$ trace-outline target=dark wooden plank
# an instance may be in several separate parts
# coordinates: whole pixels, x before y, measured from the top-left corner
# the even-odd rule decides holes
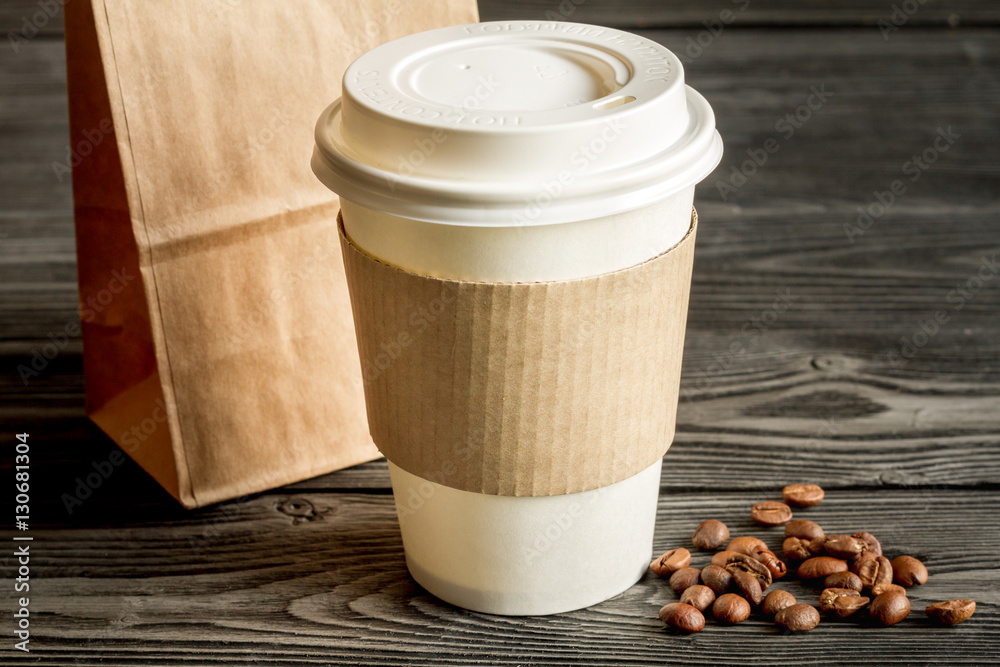
[[[667,28],[691,26],[703,28],[705,23],[739,26],[763,26],[778,25],[801,26],[856,25],[871,26],[878,33],[877,23],[880,19],[889,22],[893,20],[893,2],[886,0],[850,0],[834,2],[827,0],[768,0],[764,2],[745,0],[709,0],[701,2],[679,2],[675,0],[479,0],[481,20],[507,20],[530,19],[563,20],[624,28]],[[904,5],[910,11],[897,15],[896,21],[908,26],[921,25],[947,26],[964,25],[995,25],[1000,18],[1000,11],[995,4],[984,0],[927,0],[922,3],[914,2]]]
[[[5,0],[0,6],[0,27],[3,37],[2,49],[7,53],[18,54],[21,50],[30,47],[36,38],[40,41],[54,37],[61,37],[63,33],[63,18],[62,5],[71,0]],[[12,32],[15,37],[11,37]]]
[[[114,520],[107,528],[36,531],[32,551],[32,606],[37,642],[31,656],[36,665],[95,664],[313,664],[402,665],[537,664],[640,665],[729,663],[737,657],[743,665],[832,664],[863,664],[876,649],[881,664],[986,664],[1000,648],[1000,571],[991,565],[1000,546],[1000,531],[993,520],[1000,508],[997,496],[973,491],[887,491],[831,492],[823,504],[804,512],[832,532],[868,529],[879,537],[890,557],[904,552],[925,560],[931,575],[928,584],[910,591],[915,611],[903,624],[887,630],[847,621],[828,621],[806,636],[785,636],[758,617],[730,629],[711,622],[699,636],[683,637],[670,634],[656,618],[657,607],[676,598],[660,579],[647,578],[620,596],[586,610],[551,617],[507,618],[468,612],[437,602],[407,576],[392,501],[388,496],[308,494],[260,497],[241,504],[199,512],[180,522]],[[726,520],[735,534],[759,534],[775,547],[782,531],[751,528],[748,517],[749,504],[778,492],[774,484],[755,492],[678,492],[661,496],[655,550],[687,544],[693,527],[705,517]],[[956,628],[932,628],[921,611],[930,600],[973,597],[979,605],[974,619]],[[321,519],[296,523],[284,508],[288,499],[311,504]],[[815,604],[817,592],[791,580],[776,584]],[[708,555],[695,554],[696,564],[707,563]]]
[[[893,3],[889,0],[851,0],[836,2],[825,0],[770,0],[763,2],[744,0],[710,0],[703,2],[678,2],[674,0],[479,0],[481,20],[507,20],[530,19],[563,20],[627,28],[703,26],[704,22],[722,19],[730,21],[732,25],[863,25],[875,27],[878,19],[892,21]],[[27,42],[18,42],[20,48],[30,48],[36,33],[41,40],[61,35],[63,30],[61,4],[66,0],[6,0],[0,7],[0,25],[4,39],[3,48],[11,50],[10,33],[27,38]],[[916,11],[906,12],[906,25],[952,26],[957,25],[996,25],[1000,18],[1000,9],[988,0],[925,0]],[[722,13],[726,10],[732,11],[733,19]],[[227,0],[209,0],[218,3]]]

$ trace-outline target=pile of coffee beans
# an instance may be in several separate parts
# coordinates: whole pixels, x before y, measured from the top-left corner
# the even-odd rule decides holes
[[[668,579],[671,588],[681,600],[661,607],[658,617],[669,626],[683,633],[702,631],[708,611],[719,624],[736,624],[747,620],[755,609],[788,632],[810,631],[820,623],[821,613],[840,618],[867,618],[876,625],[889,626],[904,620],[911,611],[907,588],[928,582],[928,570],[918,559],[902,554],[891,560],[883,554],[879,539],[864,530],[850,534],[826,534],[820,525],[808,519],[793,519],[792,507],[805,508],[817,505],[825,498],[824,489],[814,484],[791,484],[782,490],[783,501],[762,501],[751,508],[751,519],[758,525],[770,527],[785,526],[780,557],[759,538],[751,536],[730,537],[730,531],[723,522],[712,519],[699,523],[692,536],[692,546],[703,551],[715,551],[709,564],[692,568],[692,554],[684,546],[669,550],[650,564],[652,573]],[[963,599],[937,602],[926,607],[927,616],[945,625],[955,625],[968,619],[975,612],[975,601]],[[791,570],[804,582],[823,582],[817,605],[799,603],[789,590],[769,589],[773,582],[784,577]]]

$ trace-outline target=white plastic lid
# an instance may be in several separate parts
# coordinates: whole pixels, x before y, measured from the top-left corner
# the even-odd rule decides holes
[[[684,84],[682,64],[674,54],[652,40],[614,29],[565,22],[505,21],[446,27],[391,41],[361,56],[345,72],[342,98],[325,110],[318,122],[312,168],[322,182],[342,197],[365,207],[405,218],[475,226],[502,226],[567,222],[615,214],[652,204],[704,179],[720,163],[722,147],[711,108],[702,96]]]

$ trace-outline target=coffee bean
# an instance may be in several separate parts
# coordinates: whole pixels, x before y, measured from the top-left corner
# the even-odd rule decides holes
[[[825,588],[840,588],[853,590],[859,592],[864,588],[860,578],[856,574],[844,571],[832,574],[825,578],[824,585]]]
[[[861,596],[856,590],[844,588],[834,588],[830,587],[823,590],[820,596],[820,609],[825,612],[833,612],[842,619],[852,615],[869,604],[870,598]]]
[[[684,548],[670,549],[664,553],[657,559],[652,562],[649,567],[654,574],[661,577],[666,576],[690,565],[691,559],[690,552]]]
[[[879,583],[871,586],[871,591],[874,596],[876,596],[889,591],[897,591],[906,595],[906,589],[896,584],[890,583]]]
[[[734,585],[741,595],[755,605],[760,604],[763,593],[760,581],[752,574],[746,571],[737,569],[738,570],[731,570]]]
[[[864,561],[872,559],[877,557],[876,555],[866,552],[856,559],[850,561],[849,566],[849,570],[853,573],[858,574],[861,566]]]
[[[772,616],[787,607],[796,604],[796,599],[792,594],[785,590],[778,589],[770,592],[763,598],[762,605],[762,610],[765,615]]]
[[[804,561],[798,568],[798,574],[801,579],[811,579],[824,578],[835,573],[847,571],[848,567],[846,561],[828,556],[817,556]]]
[[[871,602],[869,609],[870,616],[884,626],[896,624],[906,618],[910,611],[910,603],[907,595],[894,591],[889,591],[875,597]]]
[[[784,530],[785,537],[793,537],[804,538],[810,540],[818,538],[823,539],[825,535],[824,531],[820,525],[810,520],[804,519],[795,519],[786,524]]]
[[[682,632],[688,633],[699,632],[703,629],[705,621],[704,617],[701,611],[690,605],[682,603],[671,603],[662,607],[659,611],[659,617],[661,621],[674,628]]]
[[[976,608],[976,604],[973,600],[967,599],[952,600],[934,603],[926,607],[926,612],[929,617],[941,623],[948,625],[954,625],[963,622],[972,616]]]
[[[687,567],[676,571],[670,576],[669,585],[674,592],[679,595],[685,590],[693,585],[697,585],[700,581],[700,570],[691,567]]]
[[[883,555],[881,545],[875,536],[867,532],[862,531],[853,533],[851,536],[862,540],[866,546],[865,552],[878,556]]]
[[[864,588],[871,588],[876,585],[892,582],[894,569],[888,559],[882,556],[870,556],[860,560],[858,564],[858,570],[857,574],[861,581]]]
[[[822,488],[814,484],[793,484],[785,487],[782,492],[783,500],[788,504],[800,507],[809,507],[819,504],[823,499],[825,494]]]
[[[740,536],[732,539],[726,547],[726,551],[733,551],[754,557],[757,551],[765,551],[769,549],[763,541],[756,537],[748,536]]]
[[[790,507],[783,503],[775,501],[765,501],[754,505],[751,509],[751,517],[755,523],[765,526],[776,526],[784,524],[792,519],[792,513]]]
[[[866,549],[866,545],[864,541],[858,538],[847,535],[831,534],[826,536],[823,545],[825,551],[828,555],[838,558],[849,560],[859,557]]]
[[[734,555],[744,556],[738,552],[727,550],[719,552],[716,552],[711,559],[711,563],[720,566],[725,567],[729,560]]]
[[[807,546],[810,552],[814,556],[826,555],[824,546],[825,542],[825,538],[816,538],[818,539],[808,540]]]
[[[752,556],[766,567],[771,575],[773,581],[781,578],[787,573],[787,565],[782,561],[772,552],[768,550],[764,550],[756,553]]]
[[[714,520],[707,520],[699,524],[692,537],[692,542],[695,547],[702,550],[714,550],[719,548],[729,537],[729,530],[727,526],[720,521]]]
[[[713,614],[717,621],[729,624],[737,624],[749,618],[751,610],[750,605],[743,597],[731,593],[727,593],[716,599],[713,605]]]
[[[730,552],[726,552],[734,554],[727,559],[725,567],[735,576],[735,571],[743,571],[749,573],[760,581],[761,590],[765,590],[772,582],[772,577],[769,570],[760,562],[754,558],[746,555]]]
[[[798,603],[787,607],[778,612],[775,617],[776,624],[792,632],[805,631],[809,631],[816,627],[820,620],[820,615],[816,608],[805,604]]]
[[[797,537],[787,537],[783,543],[782,548],[785,558],[792,561],[800,561],[805,560],[813,556],[809,548],[810,544],[810,540]],[[816,540],[822,542],[823,537]]]
[[[716,596],[712,589],[704,585],[693,585],[683,591],[680,597],[680,602],[691,605],[703,613],[716,599]]]
[[[914,585],[927,583],[928,575],[928,571],[922,562],[910,556],[903,555],[896,558],[891,561],[891,565],[895,583],[905,587],[910,587]]]
[[[732,581],[732,576],[730,571],[719,565],[711,564],[701,570],[701,580],[707,586],[718,596],[726,592],[729,588]]]

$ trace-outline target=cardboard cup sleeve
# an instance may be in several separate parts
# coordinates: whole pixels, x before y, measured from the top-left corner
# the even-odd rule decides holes
[[[641,472],[666,453],[674,434],[697,220],[693,210],[690,229],[677,245],[652,259],[625,269],[581,279],[535,283],[457,281],[415,274],[384,264],[356,247],[345,235],[342,220],[339,229],[360,354],[370,432],[377,447],[393,464],[414,475],[460,490],[503,496],[542,496],[568,494],[607,486]]]

